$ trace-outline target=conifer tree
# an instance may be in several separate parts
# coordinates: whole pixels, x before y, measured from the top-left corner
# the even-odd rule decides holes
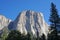
[[[55,33],[52,33],[53,35],[51,35],[51,36],[55,37],[54,39],[57,40],[57,27],[58,27],[57,25],[58,25],[59,22],[59,15],[58,15],[58,11],[57,12],[56,5],[53,4],[53,3],[51,3],[51,13],[50,13],[50,17],[49,20],[52,23],[50,25],[52,29],[54,28]],[[53,35],[54,35],[54,36]],[[53,38],[52,38],[53,39]]]
[[[52,2],[51,5],[51,10],[50,17],[49,21],[51,22],[51,27],[54,27],[57,31],[57,26],[59,22],[59,16],[56,8],[56,4],[55,6]]]

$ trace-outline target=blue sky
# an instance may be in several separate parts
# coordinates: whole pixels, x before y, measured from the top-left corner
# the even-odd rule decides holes
[[[21,11],[26,10],[32,10],[38,12],[42,12],[44,16],[45,21],[49,24],[49,20],[47,19],[49,19],[50,9],[50,5],[52,1],[56,6],[57,10],[58,8],[58,13],[60,13],[60,3],[59,5],[60,1],[60,0],[0,0],[0,14],[4,15],[5,16],[10,19],[14,20]]]

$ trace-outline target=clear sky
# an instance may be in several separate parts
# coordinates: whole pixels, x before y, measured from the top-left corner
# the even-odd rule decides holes
[[[50,11],[50,5],[52,1],[56,6],[56,9],[57,7],[59,14],[60,12],[60,0],[0,0],[0,14],[4,15],[5,16],[10,19],[14,20],[17,16],[19,13],[20,12],[24,10],[32,10],[38,12],[42,12],[44,16],[45,21],[49,24],[49,20],[48,22]]]

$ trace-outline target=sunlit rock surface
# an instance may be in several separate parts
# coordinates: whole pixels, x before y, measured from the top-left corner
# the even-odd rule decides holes
[[[40,37],[43,33],[46,37],[47,35],[49,30],[47,29],[49,28],[48,25],[44,20],[42,13],[35,12],[30,10],[25,10],[27,11],[22,11],[17,17],[14,22],[14,28],[12,29],[16,29],[20,31],[21,33],[26,34],[28,33],[26,32],[30,32],[34,35],[37,36],[37,31]]]

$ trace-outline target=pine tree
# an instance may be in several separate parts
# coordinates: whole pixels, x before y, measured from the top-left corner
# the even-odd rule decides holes
[[[55,35],[54,36],[56,37],[55,40],[57,40],[57,29],[58,26],[57,26],[59,22],[59,16],[56,8],[56,4],[55,6],[52,2],[51,5],[51,11],[49,21],[52,23],[50,24],[51,28],[54,28],[55,34],[54,32]]]
[[[43,39],[41,40],[46,40],[44,33],[41,38]]]
[[[56,4],[55,6],[52,2],[51,5],[51,12],[49,21],[50,21],[52,25],[50,26],[54,26],[56,28],[57,27],[57,23],[59,23],[58,19],[59,21],[59,16],[56,8]]]
[[[27,35],[27,40],[33,40],[33,37],[32,33],[28,32]]]

